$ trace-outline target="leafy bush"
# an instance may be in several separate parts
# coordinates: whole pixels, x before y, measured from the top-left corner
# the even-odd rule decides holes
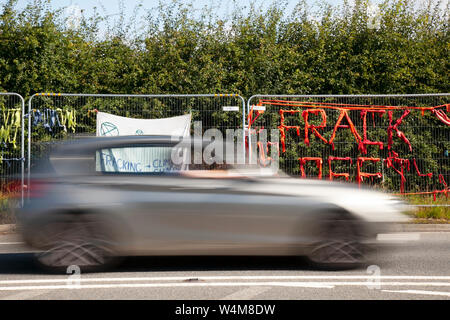
[[[276,1],[268,8],[254,6],[247,10],[237,6],[230,18],[218,18],[207,8],[199,15],[195,15],[190,4],[174,1],[148,13],[143,31],[134,31],[132,20],[108,29],[105,35],[101,35],[100,25],[109,19],[96,14],[83,18],[78,29],[69,29],[64,22],[61,10],[52,10],[46,1],[39,0],[20,11],[15,8],[16,0],[7,0],[0,10],[0,90],[15,91],[25,96],[38,92],[125,93],[201,93],[234,92],[248,97],[253,94],[307,94],[408,93],[449,92],[449,44],[448,7],[443,9],[442,1],[416,2],[401,0],[387,0],[381,6],[381,21],[379,29],[368,28],[367,2],[358,0],[354,7],[345,4],[340,8],[324,5],[315,13],[301,0],[293,12],[285,12],[285,1]]]

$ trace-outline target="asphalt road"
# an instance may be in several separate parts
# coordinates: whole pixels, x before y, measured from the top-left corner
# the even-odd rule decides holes
[[[226,300],[241,299],[384,299],[450,299],[450,232],[427,232],[425,233],[403,233],[400,238],[406,237],[413,240],[391,249],[375,253],[371,262],[375,267],[349,271],[329,272],[312,270],[302,258],[232,257],[139,257],[126,259],[123,264],[107,273],[72,275],[52,275],[44,273],[33,264],[33,254],[27,251],[17,234],[0,234],[0,300],[17,299],[169,299],[222,299]]]

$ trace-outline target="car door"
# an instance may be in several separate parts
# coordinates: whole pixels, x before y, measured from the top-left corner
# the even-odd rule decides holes
[[[310,200],[278,194],[252,192],[252,180],[227,176],[227,170],[198,170],[200,166],[192,166],[187,170],[178,171],[171,165],[167,157],[169,145],[139,145],[97,150],[96,156],[97,160],[96,167],[101,174],[97,179],[97,185],[101,185],[108,190],[105,196],[111,198],[111,203],[117,203],[110,209],[119,215],[129,231],[131,242],[129,247],[137,253],[148,254],[235,254],[239,253],[282,254],[300,240],[297,232],[300,212],[306,213],[313,205]],[[151,164],[149,170],[142,169]],[[209,166],[202,169],[214,169]],[[101,157],[102,152],[108,156]]]

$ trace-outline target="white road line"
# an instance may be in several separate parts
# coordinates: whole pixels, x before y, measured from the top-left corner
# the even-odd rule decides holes
[[[220,299],[221,300],[249,300],[262,293],[267,291],[271,289],[270,287],[264,287],[260,286],[262,287],[252,287],[239,290],[231,294],[227,295]]]
[[[25,244],[24,242],[0,242],[0,245],[20,245]]]
[[[355,280],[359,279],[374,280],[386,280],[390,279],[395,280],[450,280],[450,276],[397,276],[393,275],[389,276],[357,275],[308,275],[303,276],[184,276],[162,277],[127,277],[105,278],[89,278],[81,276],[80,281],[83,282],[132,282],[145,281],[180,281],[192,279],[205,280],[328,280],[332,279],[341,280]],[[67,282],[67,276],[62,278],[44,279],[30,279],[8,280],[0,280],[0,284],[15,284],[50,283]]]
[[[415,294],[422,295],[433,295],[446,296],[450,297],[450,292],[429,291],[418,290],[381,290],[384,292],[403,293]]]
[[[408,233],[404,232],[406,233],[398,233],[378,234],[377,236],[377,240],[380,241],[416,241],[420,240],[421,236],[420,233]]]
[[[138,283],[106,284],[101,284],[81,285],[76,286],[72,285],[60,285],[26,286],[8,286],[0,287],[0,291],[31,290],[44,290],[67,289],[97,289],[120,288],[131,288],[154,287],[230,287],[241,286],[245,287],[256,286],[267,286],[290,287],[323,288],[333,288],[337,286],[373,286],[373,282],[290,282],[286,281],[284,282],[225,282],[175,283]],[[450,287],[450,282],[382,282],[377,285],[384,286],[425,286]]]
[[[85,289],[99,289],[128,288],[173,287],[233,287],[240,286],[244,287],[257,286],[269,286],[292,287],[324,288],[333,288],[333,286],[319,283],[297,282],[212,282],[210,283],[149,283],[117,284],[106,284],[84,285],[67,285],[33,286],[14,286],[0,287],[0,291],[34,290],[51,290],[66,289],[70,290]]]

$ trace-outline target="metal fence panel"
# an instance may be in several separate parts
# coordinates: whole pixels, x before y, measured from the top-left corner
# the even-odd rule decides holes
[[[96,135],[96,111],[105,112],[120,116],[144,119],[155,119],[172,117],[192,113],[192,123],[197,120],[201,122],[203,132],[208,129],[215,128],[220,129],[225,138],[226,129],[243,129],[245,121],[245,100],[237,94],[195,94],[173,95],[134,95],[112,94],[37,93],[29,99],[28,111],[31,116],[28,123],[29,129],[28,160],[28,174],[32,169],[33,163],[40,155],[45,153],[46,146],[51,145],[54,141],[87,135]],[[244,140],[244,134],[240,139]]]
[[[24,141],[24,109],[25,105],[24,100],[19,94],[13,93],[0,93],[0,186],[0,212],[4,212],[13,206],[18,205],[11,196],[19,194],[23,204],[24,184],[24,158],[25,154]]]
[[[254,95],[247,101],[247,125],[253,134],[260,128],[278,128],[280,132],[280,167],[290,175],[349,181],[368,184],[399,193],[428,192],[435,194],[441,192],[447,194],[448,187],[446,183],[450,182],[450,120],[447,115],[450,107],[450,94],[423,94],[419,95]]]

